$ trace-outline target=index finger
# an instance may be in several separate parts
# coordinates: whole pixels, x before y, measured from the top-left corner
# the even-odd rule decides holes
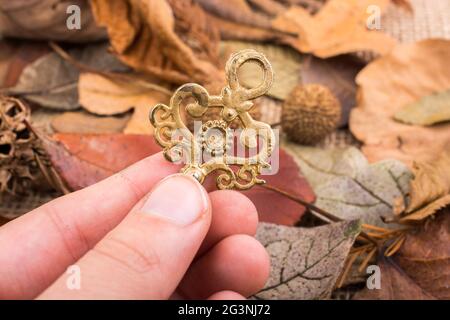
[[[66,267],[79,259],[122,220],[139,200],[150,191],[155,184],[164,177],[179,171],[180,167],[166,161],[161,152],[140,161],[121,172],[114,175],[96,184],[84,189],[54,200],[40,207],[0,228],[0,298],[12,299],[16,298],[25,299],[35,297],[47,287],[64,272]]]

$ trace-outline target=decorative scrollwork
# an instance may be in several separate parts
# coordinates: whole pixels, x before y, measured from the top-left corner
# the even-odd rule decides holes
[[[218,189],[248,189],[257,184],[262,184],[266,182],[259,178],[262,168],[270,168],[269,159],[274,148],[275,138],[273,131],[268,124],[255,120],[248,114],[253,105],[252,100],[266,93],[272,85],[273,79],[273,73],[271,65],[264,55],[248,48],[232,55],[226,65],[225,69],[228,84],[223,89],[220,96],[211,96],[204,87],[193,83],[186,84],[177,89],[170,101],[169,106],[159,103],[150,110],[150,120],[155,129],[155,139],[164,149],[164,155],[170,161],[174,162],[183,161],[184,165],[182,172],[193,176],[202,183],[207,175],[214,171],[219,171],[216,181]],[[186,98],[195,100],[185,106],[186,114],[195,118],[200,118],[207,112],[208,108],[222,108],[221,119],[208,121],[201,126],[198,131],[190,132],[182,120],[181,109]],[[256,62],[261,68],[263,72],[263,80],[260,85],[254,88],[246,88],[241,85],[238,78],[238,70],[246,62]],[[251,156],[234,155],[229,145],[234,141],[233,133],[229,127],[230,123],[238,119],[243,128],[238,137],[239,143],[246,149],[258,149],[257,153]],[[217,129],[216,136],[208,135],[212,129]],[[205,152],[210,154],[209,158],[205,159]],[[236,171],[231,168],[238,167]]]

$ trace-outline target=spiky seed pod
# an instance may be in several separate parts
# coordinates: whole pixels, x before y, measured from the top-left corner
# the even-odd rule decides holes
[[[26,122],[30,120],[30,111],[20,100],[9,97],[0,97],[0,193],[7,192],[13,194],[22,194],[28,192],[34,181],[40,181],[42,177],[41,172],[35,158],[35,151],[39,146],[39,142],[38,138],[34,136],[28,127]]]
[[[300,85],[294,88],[284,102],[282,114],[282,127],[289,139],[302,144],[312,145],[319,142],[338,127],[341,116],[341,106],[338,100],[327,87],[317,84],[309,84],[305,85]]]

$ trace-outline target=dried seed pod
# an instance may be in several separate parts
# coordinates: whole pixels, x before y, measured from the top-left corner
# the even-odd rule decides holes
[[[337,128],[341,115],[341,106],[338,100],[327,87],[317,84],[309,84],[296,86],[284,102],[282,114],[282,127],[289,139],[302,144],[314,144],[320,141]]]
[[[36,153],[40,146],[40,141],[30,130],[26,123],[30,121],[30,110],[20,100],[9,97],[0,97],[0,193],[7,192],[13,194],[20,194],[27,193],[32,185],[38,181],[42,181],[42,174],[35,157]]]

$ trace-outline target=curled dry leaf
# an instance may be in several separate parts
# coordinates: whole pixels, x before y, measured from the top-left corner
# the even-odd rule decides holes
[[[359,219],[364,223],[389,228],[395,227],[382,222],[381,217],[394,218],[394,209],[398,198],[406,200],[409,190],[409,182],[411,178],[411,172],[403,163],[393,160],[387,160],[376,163],[370,164],[361,152],[354,147],[330,149],[322,149],[311,147],[304,147],[291,143],[285,143],[284,148],[292,155],[306,177],[311,184],[316,195],[316,206],[344,220]]]
[[[168,96],[162,93],[142,87],[136,83],[129,82],[127,83],[110,79],[100,75],[89,73],[85,73],[80,76],[79,85],[79,100],[84,109],[92,113],[99,115],[114,115],[124,113],[134,108],[134,112],[132,117],[124,130],[127,133],[144,134],[148,134],[152,133],[152,127],[148,119],[148,115],[150,108],[158,103],[167,103]]]
[[[99,117],[82,111],[80,112],[66,112],[54,117],[51,123],[53,130],[58,133],[81,133],[79,134],[94,133],[98,134],[105,133],[117,133],[122,132],[130,118],[128,115],[113,117]]]
[[[403,215],[400,221],[405,222],[420,221],[430,216],[440,209],[450,204],[450,150],[445,150],[436,161],[425,163],[414,163],[413,168],[414,179],[410,182],[410,197]]]
[[[367,25],[370,16],[367,12],[367,7],[375,5],[383,11],[389,3],[389,0],[349,0],[345,1],[337,0],[328,0],[318,13],[312,15],[304,8],[297,6],[293,6],[281,14],[274,20],[272,24],[275,29],[285,32],[297,34],[297,38],[291,39],[288,43],[301,52],[310,53],[322,58],[326,58],[346,53],[369,50],[382,55],[388,53],[394,46],[396,41],[388,35],[376,30],[368,30]]]
[[[341,272],[350,249],[356,237],[360,231],[360,224],[358,220],[348,221],[312,228],[306,228],[288,227],[271,224],[261,223],[258,229],[256,237],[266,248],[271,258],[271,271],[269,279],[264,288],[254,296],[258,299],[325,299],[330,297],[336,281]]]
[[[409,124],[423,125],[426,126],[447,121],[450,121],[450,88],[449,90],[423,97],[418,101],[408,105],[395,113],[394,118],[399,121]]]
[[[365,289],[354,298],[363,299],[450,299],[450,213],[449,209],[445,209],[436,215],[436,219],[429,221],[417,231],[408,233],[402,246],[394,257],[380,262],[382,277],[382,285],[380,290],[371,290]]]
[[[62,58],[57,54],[53,52],[45,55],[35,61],[24,69],[16,85],[6,91],[10,94],[17,95],[27,100],[38,104],[44,107],[61,110],[71,110],[79,108],[77,87],[80,70],[75,66]],[[100,71],[104,70],[113,71],[124,71],[128,69],[112,55],[107,52],[107,44],[104,43],[85,47],[80,49],[73,49],[69,51],[70,56],[86,66],[94,67]]]
[[[411,166],[413,161],[430,161],[450,147],[450,123],[444,123],[429,127],[403,124],[394,120],[393,116],[405,106],[433,93],[447,91],[450,87],[450,72],[448,65],[450,58],[450,41],[442,40],[427,40],[416,43],[401,45],[395,48],[390,54],[372,62],[358,74],[356,81],[359,86],[358,102],[357,107],[352,110],[350,121],[350,128],[354,135],[364,143],[362,150],[370,161],[377,161],[381,159],[394,158],[402,161]]]
[[[264,54],[271,63],[274,73],[274,82],[267,95],[280,99],[285,99],[293,88],[301,81],[300,71],[302,58],[300,54],[293,49],[269,44],[257,44],[248,42],[230,41],[223,41],[221,48],[221,55],[223,60],[227,60],[231,53],[246,49],[253,49]],[[262,77],[262,73],[260,67],[256,64],[246,63],[239,70],[239,79],[245,87],[255,87],[260,84]]]
[[[107,38],[106,30],[97,26],[94,21],[89,6],[88,0],[74,0],[69,2],[56,0],[19,0],[21,1],[0,0],[0,34],[4,36],[30,39],[35,40],[40,39],[71,42],[88,42],[102,40]],[[80,10],[80,29],[69,30],[67,26],[67,22],[69,15],[67,12],[69,5],[76,5]]]
[[[179,0],[147,0],[143,1],[131,0],[119,0],[115,1],[99,0],[91,0],[92,9],[96,20],[99,25],[107,28],[112,46],[120,60],[136,70],[144,72],[173,83],[180,84],[188,82],[198,82],[204,84],[217,81],[223,82],[224,74],[218,68],[218,47],[219,37],[218,32],[208,20],[202,9],[191,0],[184,4]],[[183,9],[185,5],[189,6],[189,21],[174,18],[186,13]],[[185,31],[180,36],[176,31]],[[190,28],[185,28],[187,23]],[[188,47],[188,43],[194,47]],[[179,25],[180,20],[183,24]]]

